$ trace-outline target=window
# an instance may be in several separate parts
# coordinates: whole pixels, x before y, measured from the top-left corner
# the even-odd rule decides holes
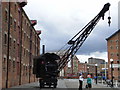
[[[18,25],[18,29],[19,33],[18,37],[20,40],[20,27]]]
[[[26,20],[25,18],[24,25],[26,25]]]
[[[4,44],[7,44],[7,34],[4,34]]]
[[[18,18],[20,23],[20,15],[21,17],[20,13],[20,9],[18,9]]]
[[[26,58],[28,55],[28,50],[26,50]]]
[[[28,58],[29,56],[29,49],[28,51]]]
[[[10,25],[12,25],[12,19],[13,19],[11,15],[10,17]]]
[[[26,33],[24,33],[24,41],[26,37]]]
[[[110,49],[113,49],[113,46],[110,46]]]
[[[116,44],[116,49],[118,49],[118,46]]]
[[[116,41],[117,45],[119,41],[117,39]]]
[[[4,72],[6,68],[5,69],[6,63],[6,58],[4,58],[3,61],[3,65],[2,65]]]
[[[11,69],[11,60],[9,59],[8,64],[8,68],[10,72]]]
[[[112,56],[115,54],[111,53],[111,57]]]
[[[13,73],[15,70],[15,61],[13,61]]]
[[[19,63],[18,61],[16,66],[17,68],[17,75],[21,74],[20,73],[19,68]]]
[[[17,57],[19,57],[19,50],[17,50]],[[19,48],[19,44],[17,44],[17,48]]]
[[[14,31],[16,31],[16,21],[14,21]]]
[[[110,43],[113,43],[113,40],[110,40]]]
[[[27,40],[25,41],[28,41],[28,34],[26,38]]]
[[[35,45],[35,55],[36,53],[36,49],[37,49]]]
[[[27,70],[28,72],[27,66],[26,64],[26,77],[27,75]]]
[[[26,53],[25,52],[25,47],[24,50],[24,57]]]
[[[22,45],[22,58],[24,55],[24,49]]]
[[[117,56],[119,56],[119,53],[117,53]]]
[[[25,74],[25,65],[23,63],[23,77]]]
[[[11,47],[12,41],[11,36],[9,40],[9,44]]]
[[[29,26],[27,22],[27,31],[29,28]]]
[[[16,13],[17,7],[16,2],[15,4],[15,8],[14,9]]]
[[[16,45],[15,46],[16,43],[14,39],[14,50]]]
[[[5,22],[9,21],[8,20],[8,13],[9,12],[5,11]]]
[[[39,49],[37,47],[37,55],[39,55]]]

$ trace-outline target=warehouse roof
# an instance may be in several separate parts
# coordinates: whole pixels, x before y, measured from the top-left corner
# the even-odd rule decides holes
[[[120,32],[120,29],[118,30],[109,37],[105,40],[108,40],[115,35]]]

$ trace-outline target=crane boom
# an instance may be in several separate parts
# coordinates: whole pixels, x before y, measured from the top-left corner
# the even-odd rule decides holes
[[[103,21],[104,20],[104,16],[107,11],[109,10],[110,4],[111,3],[106,3],[103,8],[98,14],[98,15],[93,18],[85,27],[81,30],[70,40],[69,40],[67,44],[71,46],[69,47],[61,58],[59,62],[58,63],[58,69],[61,70],[65,67],[68,62],[72,59],[75,54],[79,49],[82,45],[91,32],[102,17]]]

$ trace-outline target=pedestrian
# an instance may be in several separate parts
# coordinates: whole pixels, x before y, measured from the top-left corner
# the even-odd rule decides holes
[[[93,88],[92,87],[92,80],[91,75],[88,75],[87,78],[87,84],[89,89]]]
[[[83,79],[83,75],[81,74],[80,73],[79,80],[79,90],[82,90]]]

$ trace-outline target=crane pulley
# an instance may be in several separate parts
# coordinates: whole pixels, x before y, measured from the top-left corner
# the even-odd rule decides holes
[[[72,59],[75,54],[79,49],[82,45],[83,43],[89,35],[94,28],[101,18],[104,20],[104,16],[107,11],[109,10],[110,4],[111,3],[106,3],[103,8],[98,14],[98,15],[93,18],[85,27],[81,30],[70,40],[69,40],[67,44],[70,45],[70,46],[62,56],[59,62],[58,63],[58,69],[61,70],[65,67],[68,62]],[[110,22],[111,17],[109,15],[108,19],[108,23],[110,27],[111,20]]]

